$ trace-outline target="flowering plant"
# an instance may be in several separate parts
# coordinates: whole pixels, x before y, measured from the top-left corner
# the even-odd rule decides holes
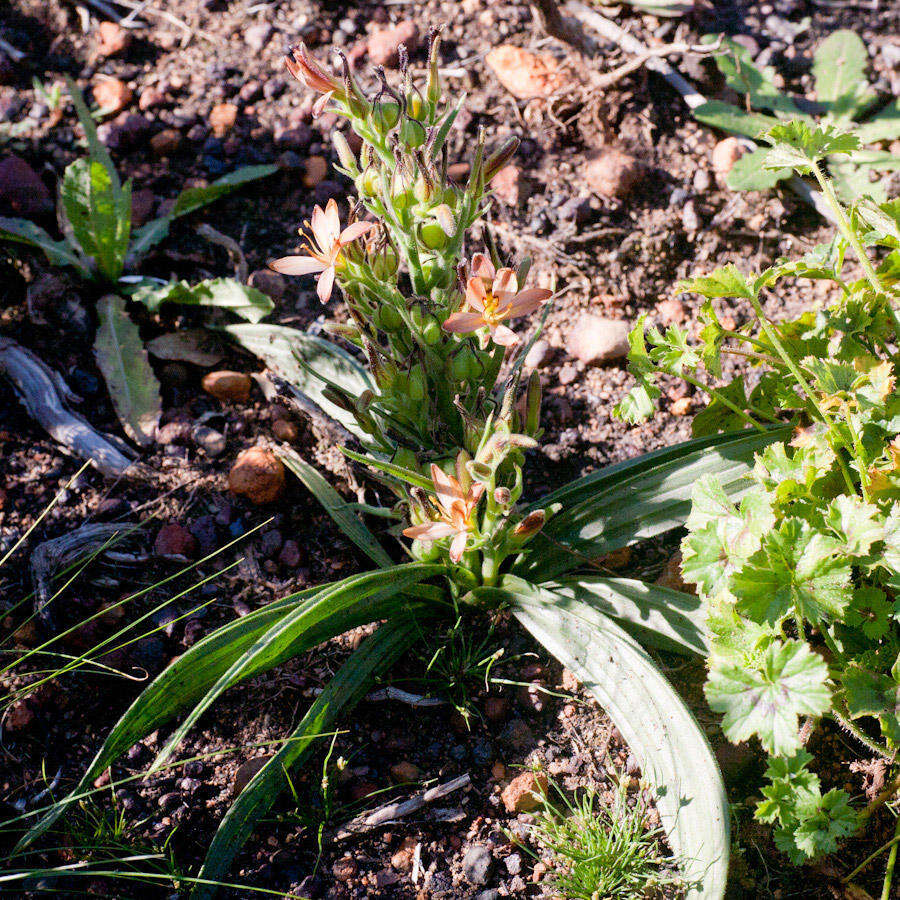
[[[301,331],[265,324],[230,326],[225,330],[260,357],[309,410],[310,400],[347,430],[346,456],[364,466],[397,497],[394,507],[368,510],[399,523],[389,533],[412,562],[398,564],[349,503],[293,450],[283,446],[281,457],[376,569],[289,596],[219,629],[188,650],[156,679],[117,724],[77,788],[37,823],[25,840],[34,840],[107,767],[141,736],[189,708],[153,765],[154,772],[169,759],[187,732],[224,690],[357,625],[382,622],[316,699],[285,743],[236,798],[212,842],[196,891],[205,897],[315,743],[422,634],[424,624],[460,620],[482,629],[485,618],[505,609],[583,682],[612,717],[658,792],[658,810],[693,897],[722,897],[728,865],[728,813],[724,790],[709,745],[690,712],[640,642],[691,654],[706,650],[695,598],[667,588],[605,574],[601,558],[620,547],[683,525],[692,484],[704,474],[720,475],[726,494],[737,488],[754,452],[775,438],[753,431],[708,437],[610,467],[565,485],[536,502],[523,502],[525,454],[539,448],[541,387],[539,374],[521,375],[528,344],[506,323],[539,310],[551,298],[549,289],[527,285],[529,262],[505,266],[493,244],[468,258],[467,233],[486,210],[490,181],[516,150],[515,138],[490,153],[480,131],[466,185],[449,182],[447,138],[461,105],[446,108],[441,95],[438,34],[432,32],[424,90],[414,85],[405,52],[400,52],[402,88],[392,88],[379,68],[376,93],[366,95],[345,63],[341,75],[328,72],[300,45],[286,59],[290,72],[321,96],[315,106],[344,116],[361,143],[354,154],[346,137],[335,134],[336,153],[360,196],[342,229],[336,204],[313,212],[304,254],[275,261],[280,272],[317,274],[319,299],[328,300],[336,284],[345,301],[350,321],[330,329],[352,349]]]

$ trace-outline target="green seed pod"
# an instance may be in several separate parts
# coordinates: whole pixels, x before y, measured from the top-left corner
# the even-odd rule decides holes
[[[333,135],[333,142],[341,164],[353,178],[357,175],[359,171],[356,157],[343,134],[336,130]]]
[[[397,330],[403,326],[403,320],[399,312],[392,306],[386,304],[379,306],[375,314],[376,323],[383,331],[392,332]]]
[[[424,370],[420,362],[412,367],[409,376],[409,398],[416,402],[420,402],[425,399],[427,392],[427,383]]]
[[[436,221],[431,221],[420,226],[420,239],[424,246],[432,250],[438,250],[442,249],[447,245],[448,239],[447,235],[441,225]]]
[[[428,346],[433,346],[440,342],[442,338],[442,330],[439,322],[434,317],[429,317],[422,330],[422,335],[423,339]]]
[[[376,197],[380,191],[381,183],[381,179],[378,172],[374,168],[369,167],[355,179],[355,183],[358,193],[364,197]]]
[[[427,137],[426,130],[423,124],[416,119],[407,116],[403,121],[400,127],[400,139],[406,146],[413,149],[421,147],[425,142]]]
[[[383,100],[377,102],[374,106],[372,112],[372,123],[375,128],[381,135],[385,135],[393,129],[399,120],[400,114],[399,104],[392,100]]]
[[[473,353],[468,344],[464,344],[454,357],[451,364],[451,373],[455,381],[465,383],[469,382],[472,378],[473,367],[477,373],[478,365]]]
[[[533,371],[529,379],[526,395],[525,412],[525,432],[530,435],[534,435],[538,430],[540,423],[541,397],[542,392],[540,376],[537,371]]]
[[[436,561],[440,555],[440,547],[433,541],[426,542],[418,540],[414,540],[410,547],[410,552],[414,559],[424,563]]]
[[[392,280],[398,269],[399,260],[395,251],[389,244],[378,252],[370,261],[371,270],[374,277],[380,281],[385,281]]]

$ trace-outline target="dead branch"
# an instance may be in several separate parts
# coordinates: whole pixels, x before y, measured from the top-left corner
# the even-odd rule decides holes
[[[596,49],[596,45],[575,20],[561,15],[557,0],[532,0],[532,8],[542,30],[548,35],[572,46],[587,55],[592,55]]]

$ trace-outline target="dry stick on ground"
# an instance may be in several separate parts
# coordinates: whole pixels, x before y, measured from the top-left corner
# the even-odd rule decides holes
[[[222,247],[227,251],[231,262],[235,269],[235,278],[242,284],[247,284],[249,269],[245,256],[238,242],[209,225],[204,223],[197,228],[197,233],[209,242]]]
[[[10,338],[0,337],[0,373],[9,379],[31,418],[45,429],[53,438],[80,458],[90,460],[102,474],[114,477],[142,475],[142,468],[108,437],[95,430],[84,418],[68,409],[66,403],[79,401],[58,372],[46,365],[33,353]]]
[[[413,707],[433,707],[446,705],[449,701],[434,697],[426,697],[408,692],[393,686],[388,686],[370,693],[366,698],[369,701],[397,700]]]
[[[596,45],[592,40],[581,28],[575,20],[561,16],[557,0],[532,0],[532,8],[538,19],[541,28],[548,35],[571,45],[591,56],[596,49]]]
[[[617,44],[629,53],[647,56],[643,65],[659,74],[681,94],[691,111],[706,102],[706,97],[698,92],[694,87],[663,58],[653,56],[644,44],[615,23],[579,2],[571,2],[567,7],[577,19],[596,31],[606,39]],[[791,190],[829,221],[834,221],[834,215],[819,193],[811,189],[809,185],[797,176],[793,176],[787,183]],[[749,149],[756,149],[758,145],[749,139],[740,138],[742,145]]]
[[[344,840],[351,837],[394,822],[420,810],[428,804],[440,799],[470,784],[470,777],[467,773],[451,781],[434,787],[406,801],[398,801],[386,804],[370,812],[360,815],[339,828],[335,836],[335,840]]]
[[[0,49],[5,53],[15,62],[20,62],[26,57],[26,53],[18,49],[1,37],[0,38]]]

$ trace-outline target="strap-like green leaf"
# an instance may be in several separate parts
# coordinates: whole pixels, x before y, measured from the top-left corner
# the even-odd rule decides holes
[[[358,396],[365,390],[374,388],[371,378],[362,366],[348,354],[331,342],[288,327],[263,324],[225,326],[224,331],[233,337],[241,346],[261,359],[271,370],[312,400],[325,412],[366,443],[368,438],[359,428],[353,415],[330,401],[322,394],[327,383],[313,373],[320,373],[325,379],[338,385],[352,396]],[[304,361],[305,367],[299,364],[298,357]]]
[[[697,596],[639,580],[592,575],[580,575],[562,579],[543,586],[566,599],[588,603],[611,618],[644,644],[682,653],[686,651],[704,656],[709,652],[705,631],[705,609]]]
[[[212,203],[243,185],[264,178],[278,171],[278,166],[274,164],[263,164],[243,167],[223,176],[204,187],[194,187],[183,189],[176,199],[170,218],[174,219],[187,214]]]
[[[613,720],[639,762],[644,777],[654,786],[659,816],[688,887],[687,896],[693,900],[721,900],[725,893],[729,856],[729,808],[722,781],[708,741],[686,705],[635,640],[591,604],[520,584],[514,591],[512,582],[506,582],[517,620],[583,683]]]
[[[394,598],[406,588],[443,571],[444,566],[411,563],[347,578],[318,592],[313,599],[292,611],[269,629],[225,671],[173,733],[151,767],[150,772],[157,771],[174,752],[185,736],[201,716],[223,692],[245,678],[248,671],[265,671],[281,661],[286,647],[292,647],[295,654],[354,627],[394,614],[408,601]]]
[[[559,501],[563,507],[525,549],[513,568],[514,573],[538,583],[553,579],[596,558],[635,541],[653,536],[682,525],[689,511],[692,486],[704,474],[717,474],[729,495],[738,496],[749,484],[746,478],[756,452],[774,441],[784,439],[790,430],[778,428],[762,434],[756,431],[725,435],[686,442],[649,459],[639,458],[592,474],[541,500],[540,505]]]
[[[289,786],[289,771],[304,759],[317,739],[334,728],[339,716],[350,710],[365,694],[376,677],[389,669],[416,640],[420,634],[421,623],[408,618],[386,622],[349,658],[319,696],[277,754],[262,767],[236,799],[221,823],[206,856],[199,878],[211,882],[220,880],[262,816],[270,809],[278,795]],[[207,900],[215,894],[215,886],[198,883],[192,895],[193,900]]]
[[[33,842],[51,826],[68,807],[91,789],[92,783],[120,754],[202,697],[211,685],[264,633],[286,615],[321,591],[326,585],[309,589],[280,600],[226,624],[196,643],[167,666],[134,701],[113,728],[77,786],[68,796],[56,804],[30,830],[19,843],[19,849]],[[287,648],[284,656],[293,655],[293,648]],[[251,677],[256,671],[247,671],[244,677]]]
[[[778,122],[777,118],[759,113],[749,112],[731,104],[722,101],[710,100],[696,107],[692,112],[695,118],[702,123],[729,133],[755,139],[762,133],[767,131]]]
[[[0,217],[0,238],[31,246],[43,251],[51,265],[70,265],[74,267],[85,277],[90,276],[90,270],[83,259],[63,241],[56,241],[42,228],[29,220],[17,218],[10,218]]]
[[[376,458],[372,456],[357,453],[346,448],[341,448],[342,452],[349,458],[359,463],[383,472],[401,481],[430,491],[434,489],[434,485],[429,477],[386,460]]]
[[[117,415],[127,435],[144,447],[152,442],[161,413],[160,385],[154,374],[138,330],[125,311],[125,301],[117,295],[109,294],[99,300],[97,306],[99,322],[94,348],[97,363],[104,377]]]
[[[310,465],[291,449],[283,448],[278,451],[280,457],[288,469],[292,471],[315,497],[344,534],[379,566],[383,568],[393,566],[393,561],[370,531],[346,502],[315,468]]]
[[[257,289],[231,278],[221,278],[205,279],[192,285],[184,280],[167,282],[160,284],[151,279],[144,279],[125,287],[132,299],[143,304],[151,311],[156,311],[164,303],[175,303],[187,305],[218,308],[227,310],[251,323],[257,323],[274,309],[274,303],[267,295]]]

